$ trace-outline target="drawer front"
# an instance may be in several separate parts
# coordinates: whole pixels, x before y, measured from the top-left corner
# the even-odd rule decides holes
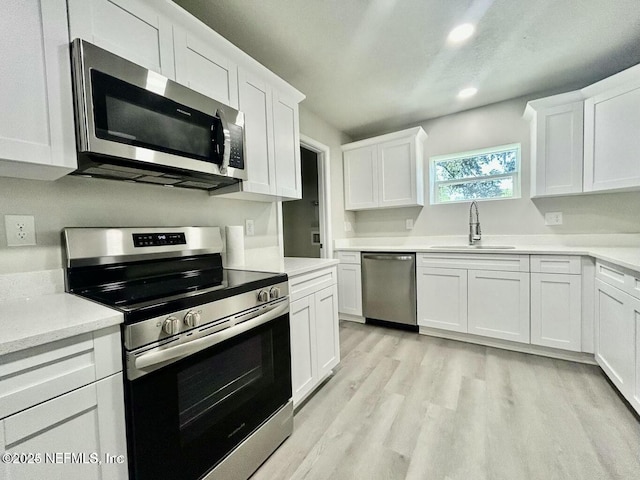
[[[640,273],[631,271],[608,263],[597,261],[596,264],[596,278],[609,285],[616,287],[634,297],[640,299]]]
[[[471,269],[497,271],[510,271],[529,272],[529,255],[497,254],[479,254],[423,253],[417,255],[417,267],[423,267],[440,268]]]
[[[337,283],[337,271],[336,267],[327,268],[305,274],[289,278],[290,301],[292,302],[314,293]]]
[[[555,255],[531,255],[530,260],[531,272],[538,273],[578,274],[581,273],[581,256]]]
[[[354,264],[360,264],[361,262],[360,251],[337,251],[337,258],[341,263]]]
[[[119,325],[96,332],[84,334],[10,354],[3,357],[0,366],[0,418],[2,418],[88,384],[122,369],[121,361]]]

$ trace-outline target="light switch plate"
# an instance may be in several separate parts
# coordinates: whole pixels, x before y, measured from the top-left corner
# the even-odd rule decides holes
[[[35,221],[34,216],[26,215],[5,215],[4,217],[7,243],[8,246],[23,246],[36,245],[35,226]]]
[[[245,231],[247,236],[254,236],[255,231],[254,226],[254,220],[250,219],[246,219],[245,222]]]
[[[562,212],[548,212],[546,213],[545,214],[545,225],[550,226],[558,225],[562,225],[563,223],[563,216]]]
[[[406,230],[412,230],[414,225],[413,219],[406,219],[405,222],[405,226]]]

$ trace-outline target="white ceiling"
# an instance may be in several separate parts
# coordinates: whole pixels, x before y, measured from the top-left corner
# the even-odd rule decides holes
[[[582,87],[640,62],[640,0],[173,0],[307,95],[304,106],[354,138],[375,134],[431,118],[537,92],[562,91]],[[447,44],[448,31],[464,21],[476,23],[476,33],[461,46]],[[458,100],[458,90],[471,85],[478,88],[478,95],[466,100]]]

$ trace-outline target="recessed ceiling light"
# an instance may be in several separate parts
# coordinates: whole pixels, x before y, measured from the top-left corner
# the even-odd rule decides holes
[[[463,41],[467,39],[474,33],[475,29],[474,25],[469,23],[465,23],[458,26],[451,30],[448,36],[448,40],[453,43],[458,43]]]
[[[458,93],[458,98],[465,99],[463,98],[468,98],[474,96],[477,92],[477,88],[473,87],[469,87],[462,90]]]

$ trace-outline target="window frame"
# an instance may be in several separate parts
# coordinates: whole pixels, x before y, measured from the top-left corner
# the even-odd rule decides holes
[[[442,205],[475,201],[506,200],[518,199],[521,198],[521,143],[513,143],[456,153],[432,156],[429,159],[429,171],[430,205]],[[515,172],[474,177],[466,177],[457,179],[440,181],[436,180],[435,164],[444,160],[454,160],[492,153],[497,153],[510,150],[516,150],[516,167]],[[463,184],[479,183],[502,178],[513,178],[513,192],[512,196],[506,197],[491,197],[466,199],[447,201],[437,201],[437,195],[438,187],[442,185]]]

